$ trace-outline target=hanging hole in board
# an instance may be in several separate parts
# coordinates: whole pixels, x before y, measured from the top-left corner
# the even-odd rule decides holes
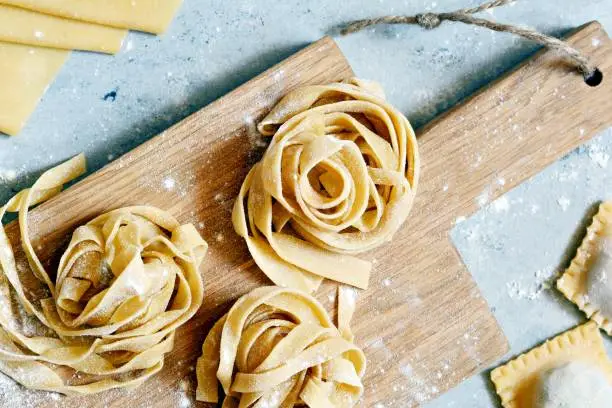
[[[600,85],[603,79],[603,74],[600,70],[596,68],[594,72],[589,75],[585,77],[585,83],[590,86],[593,87]]]

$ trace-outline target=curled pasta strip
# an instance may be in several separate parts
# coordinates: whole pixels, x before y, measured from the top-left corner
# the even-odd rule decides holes
[[[69,394],[91,394],[112,388],[137,386],[163,368],[165,354],[172,350],[176,329],[190,319],[201,305],[203,298],[203,285],[199,270],[208,246],[191,224],[181,225],[169,213],[153,207],[130,207],[107,212],[75,230],[54,276],[48,273],[37,256],[29,239],[28,208],[60,193],[63,185],[85,172],[85,158],[81,155],[44,173],[31,188],[19,193],[0,209],[0,218],[7,212],[18,212],[22,249],[28,265],[17,265],[12,247],[4,229],[0,227],[0,370],[26,387]]]
[[[354,288],[340,287],[339,312],[344,317],[339,320],[339,329],[335,327],[323,307],[310,295],[302,291],[276,287],[260,287],[240,298],[226,315],[216,323],[208,335],[202,347],[203,354],[198,360],[196,370],[198,382],[196,398],[201,401],[217,403],[219,399],[218,386],[219,381],[226,395],[222,407],[279,407],[288,408],[305,405],[312,408],[331,407],[354,407],[363,393],[362,379],[366,363],[364,353],[353,344],[348,322],[354,310]]]
[[[406,117],[385,101],[383,91],[375,83],[354,79],[345,83],[300,88],[287,94],[257,127],[263,135],[274,136],[261,161],[252,168],[243,184],[233,210],[233,222],[236,232],[244,238],[255,261],[273,282],[280,286],[291,287],[310,292],[316,289],[324,277],[364,289],[368,286],[371,263],[352,256],[377,247],[392,238],[409,214],[418,182],[420,165],[415,135]]]

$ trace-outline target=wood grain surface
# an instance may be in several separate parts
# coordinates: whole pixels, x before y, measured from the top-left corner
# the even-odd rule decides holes
[[[612,123],[612,86],[605,75],[612,75],[612,44],[598,23],[591,23],[574,32],[569,41],[592,56],[604,73],[604,82],[599,87],[590,87],[552,53],[540,53],[503,78],[435,120],[419,132],[424,174],[415,205],[407,223],[391,243],[362,257],[376,260],[370,290],[361,293],[353,325],[358,344],[363,346],[369,360],[366,378],[366,394],[363,406],[408,407],[421,404],[495,362],[507,351],[507,342],[447,235],[458,217],[469,216],[479,208],[479,198],[494,199],[536,173]],[[253,126],[285,92],[299,85],[331,82],[351,76],[353,71],[332,40],[326,37],[80,182],[32,212],[33,237],[42,257],[53,267],[72,230],[102,212],[127,205],[146,204],[167,209],[181,221],[195,223],[211,246],[203,271],[206,287],[204,304],[195,318],[179,331],[174,351],[167,357],[164,371],[134,391],[111,391],[98,396],[61,398],[47,406],[116,407],[166,407],[183,406],[177,395],[185,394],[193,399],[195,376],[192,370],[208,330],[239,296],[269,281],[253,263],[242,240],[233,231],[230,218],[233,200],[250,166],[259,159],[265,145]],[[334,285],[326,284],[317,295],[330,311],[334,309]],[[16,225],[8,226],[15,243],[19,239]],[[168,189],[165,179],[175,180],[174,188]]]

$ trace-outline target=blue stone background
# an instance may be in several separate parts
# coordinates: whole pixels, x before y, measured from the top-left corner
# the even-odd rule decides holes
[[[420,0],[271,1],[265,0],[186,0],[169,31],[160,37],[131,32],[122,52],[114,57],[78,52],[72,56],[19,137],[0,137],[0,203],[31,182],[44,170],[80,152],[86,152],[92,172],[322,36],[333,32],[339,24],[355,19],[386,14],[412,14],[425,11],[439,11],[477,5],[477,0],[424,1]],[[612,162],[612,130],[606,131],[459,225],[453,230],[453,239],[510,342],[511,350],[507,359],[583,321],[583,316],[549,287],[554,276],[568,262],[597,201],[612,197]],[[405,112],[416,128],[530,56],[539,47],[513,36],[448,22],[432,32],[411,26],[379,27],[336,40],[359,76],[381,81],[391,102]],[[561,35],[590,20],[598,20],[607,28],[612,27],[612,0],[526,0],[486,13],[485,17],[531,26],[551,35]],[[453,407],[498,407],[486,374],[475,376],[426,406],[430,408]],[[104,96],[116,91],[115,99]]]

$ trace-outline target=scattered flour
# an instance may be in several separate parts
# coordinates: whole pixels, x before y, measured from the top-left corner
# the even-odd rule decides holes
[[[188,396],[186,394],[182,394],[180,397],[179,402],[179,408],[188,408],[192,406],[192,403]]]
[[[557,174],[557,179],[562,182],[574,181],[577,180],[579,175],[577,171],[572,169],[573,170],[567,171],[563,171]]]
[[[489,197],[490,193],[488,188],[484,190],[476,199],[477,204],[482,208],[483,207],[489,202]]]
[[[281,82],[283,79],[284,81],[285,72],[283,69],[281,69],[274,73],[273,77],[276,82]]]
[[[357,292],[354,288],[346,286],[347,287],[343,287],[341,291],[344,295],[343,299],[346,301],[347,307],[351,308],[355,308],[356,306],[357,296],[358,296]]]
[[[11,169],[6,169],[0,168],[0,182],[13,182],[15,181],[17,177],[17,173],[15,170]]]
[[[455,220],[455,225],[459,224],[465,221],[466,221],[466,217],[464,216],[458,216]]]
[[[15,408],[36,407],[45,405],[49,405],[49,400],[55,401],[59,401],[61,398],[60,394],[54,393],[28,390],[18,384],[7,376],[0,372],[0,406],[6,408]]]
[[[170,191],[174,190],[174,189],[176,185],[176,181],[171,177],[166,177],[162,182],[164,190]]]
[[[244,120],[247,136],[252,149],[254,150],[258,150],[266,147],[267,145],[266,141],[262,135],[261,135],[257,129],[257,126],[253,117],[249,115],[244,116]]]
[[[588,154],[589,158],[601,168],[607,168],[610,157],[610,155],[603,150],[600,145],[594,144],[588,147]]]
[[[400,367],[400,373],[408,379],[409,385],[413,390],[409,395],[412,400],[412,402],[420,405],[428,401],[437,394],[438,390],[436,386],[431,386],[427,381],[416,374],[413,368],[409,363]]]
[[[534,274],[534,280],[525,284],[522,280],[514,280],[506,283],[508,296],[512,299],[525,300],[534,300],[539,299],[543,292],[551,289],[553,280],[557,277],[557,272],[555,268],[551,267],[538,270]]]
[[[503,196],[498,199],[492,203],[492,208],[496,213],[507,212],[510,208],[510,203],[507,197]]]
[[[571,202],[567,197],[563,196],[561,196],[558,200],[557,198],[557,203],[561,208],[563,212],[567,211],[571,203]]]
[[[400,367],[400,372],[405,376],[412,376],[414,370],[410,364],[403,365],[405,366]]]

